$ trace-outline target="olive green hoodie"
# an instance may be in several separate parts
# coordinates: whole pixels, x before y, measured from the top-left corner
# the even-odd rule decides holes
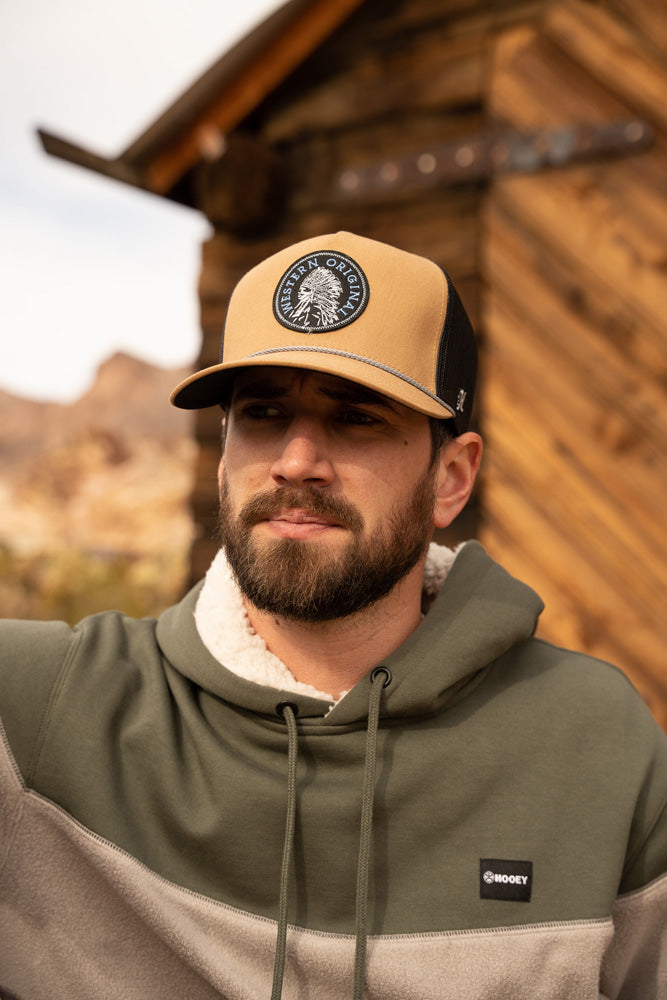
[[[271,995],[281,880],[289,925],[282,997],[325,999],[352,996],[355,949],[364,948],[367,997],[544,1000],[665,1000],[667,991],[667,740],[623,675],[606,664],[549,645],[532,637],[542,605],[538,597],[471,542],[462,549],[423,624],[387,660],[376,684],[367,676],[336,704],[251,682],[226,669],[202,643],[193,615],[200,587],[159,618],[136,621],[113,612],[92,616],[73,629],[61,623],[4,622],[0,626],[0,710],[6,734],[0,746],[0,994],[30,1000],[267,998]],[[288,805],[296,811],[293,835],[285,834]],[[296,727],[286,725],[285,700],[296,710]]]

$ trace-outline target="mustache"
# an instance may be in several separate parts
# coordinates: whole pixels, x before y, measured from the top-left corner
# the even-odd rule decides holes
[[[322,495],[318,490],[304,489],[299,490],[289,487],[279,487],[276,489],[258,494],[245,503],[238,516],[238,520],[247,527],[251,527],[268,517],[287,509],[302,509],[335,520],[343,527],[357,533],[363,529],[364,523],[362,516],[352,503],[342,498]]]

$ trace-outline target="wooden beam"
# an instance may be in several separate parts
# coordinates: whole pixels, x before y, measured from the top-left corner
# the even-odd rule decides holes
[[[191,123],[186,132],[148,165],[145,171],[147,186],[157,194],[166,194],[179,178],[213,148],[216,134],[221,138],[213,151],[223,152],[225,137],[323,41],[359,6],[362,0],[315,0],[300,15],[285,33],[270,42],[260,57],[230,83]]]
[[[533,173],[546,168],[564,167],[578,162],[632,155],[646,147],[653,139],[652,129],[645,123],[635,118],[622,121],[598,121],[555,129],[544,128],[525,133],[495,127],[448,143],[437,143],[407,154],[389,157],[382,161],[341,171],[334,181],[335,189],[340,198],[366,201],[385,198],[395,192],[412,191],[486,181],[497,173]]]

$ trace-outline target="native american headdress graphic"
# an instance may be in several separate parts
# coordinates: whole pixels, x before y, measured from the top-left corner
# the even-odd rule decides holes
[[[318,266],[303,281],[298,291],[298,303],[290,318],[306,326],[312,327],[337,324],[338,318],[336,310],[343,290],[341,282],[336,275],[324,267]]]

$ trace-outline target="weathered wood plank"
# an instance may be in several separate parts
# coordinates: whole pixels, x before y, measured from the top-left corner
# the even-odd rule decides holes
[[[523,228],[516,216],[498,197],[487,201],[485,212],[485,241],[483,255],[486,278],[495,290],[501,293],[546,342],[556,342],[567,355],[581,392],[591,398],[613,425],[613,413],[621,414],[628,425],[628,432],[659,452],[667,438],[667,412],[661,371],[654,368],[642,369],[637,363],[637,341],[644,337],[653,338],[653,332],[641,327],[633,315],[624,316],[624,287],[604,299],[605,310],[601,312],[589,304],[590,287],[582,290],[578,266],[553,256],[548,239]],[[614,436],[609,432],[604,440],[607,447],[614,449]],[[621,325],[613,331],[609,320],[612,316],[621,319]],[[628,447],[622,437],[617,444],[619,451]]]
[[[400,122],[383,120],[371,123],[362,129],[351,129],[335,135],[308,136],[292,142],[284,152],[285,168],[290,180],[289,203],[291,210],[300,211],[315,203],[336,209],[346,201],[353,207],[369,201],[394,203],[402,201],[433,197],[442,198],[445,207],[454,200],[467,198],[466,193],[450,193],[433,185],[430,192],[422,185],[413,190],[402,182],[386,185],[385,191],[375,192],[372,198],[361,189],[352,200],[341,187],[341,177],[345,172],[384,168],[395,169],[394,165],[404,156],[415,159],[447,143],[464,144],[487,127],[484,118],[478,110],[450,116],[435,114],[413,114]]]
[[[479,227],[479,220],[475,205],[479,204],[480,193],[473,189],[460,199],[433,199],[407,204],[370,206],[364,205],[344,208],[310,208],[299,215],[299,235],[295,238],[303,238],[321,233],[347,229],[372,238],[391,243],[415,253],[433,257],[450,271],[455,282],[477,274]],[[289,243],[291,239],[285,238],[284,242]]]
[[[346,129],[380,118],[436,109],[441,111],[481,103],[485,61],[483,36],[473,35],[460,38],[449,46],[439,37],[418,37],[407,43],[403,50],[384,52],[368,47],[358,61],[337,74],[309,80],[305,78],[299,92],[279,110],[273,111],[264,126],[267,138],[271,143],[284,142],[305,133]]]
[[[446,20],[451,26],[452,32],[464,32],[478,31],[489,35],[517,22],[535,20],[543,13],[550,0],[514,0],[510,3],[491,3],[487,0],[404,0],[399,4],[394,4],[382,18],[382,32],[400,40],[409,31],[430,29]]]
[[[567,452],[570,461],[567,476],[580,475],[618,507],[615,531],[622,531],[624,519],[632,526],[634,560],[656,563],[656,550],[667,553],[667,533],[665,528],[661,485],[667,473],[664,445],[665,409],[657,389],[647,409],[634,391],[619,407],[616,377],[608,373],[604,350],[588,352],[595,338],[587,335],[586,326],[570,313],[533,272],[522,267],[522,259],[513,255],[507,241],[499,241],[496,230],[485,255],[488,263],[487,277],[497,297],[502,295],[504,312],[511,311],[511,318],[505,321],[506,336],[499,342],[496,335],[500,325],[493,296],[487,299],[487,380],[492,360],[500,351],[504,370],[517,373],[515,406],[558,429],[557,437],[546,445]],[[622,362],[611,355],[617,371]],[[534,390],[535,383],[541,387],[537,395]],[[491,414],[486,418],[493,428]],[[664,568],[666,559],[657,568]]]
[[[527,0],[498,5],[479,0],[411,0],[390,4],[377,1],[364,4],[346,27],[329,38],[325,46],[311,57],[259,111],[256,118],[265,135],[276,141],[286,141],[302,133],[328,129],[343,130],[390,114],[394,125],[399,114],[407,124],[409,115],[425,108],[447,108],[480,104],[485,80],[489,37],[503,27],[536,16],[546,7],[546,0]]]
[[[655,690],[667,695],[663,665],[665,634],[664,623],[651,605],[639,608],[625,602],[624,595],[631,585],[625,574],[617,577],[591,559],[588,549],[575,532],[563,533],[561,526],[550,510],[533,498],[533,483],[511,465],[512,455],[501,452],[501,445],[497,444],[495,450],[489,448],[490,473],[485,488],[492,503],[493,517],[515,535],[515,545],[531,554],[536,566],[527,582],[541,590],[545,578],[578,610],[577,648],[591,652],[593,640],[598,651],[603,644],[623,650],[624,656],[637,662],[636,672],[650,680]],[[552,637],[565,645],[558,619],[546,614],[544,625],[549,627]],[[630,637],[642,633],[642,647],[635,647]]]
[[[648,51],[653,53],[654,57],[660,61],[667,55],[667,13],[663,2],[652,0],[606,0],[606,6],[610,14],[621,23],[626,23],[642,34],[642,40]]]
[[[620,205],[602,189],[602,174],[614,167],[608,166],[593,174],[593,168],[579,168],[551,174],[548,181],[538,176],[507,177],[497,182],[494,195],[508,206],[521,224],[544,240],[556,255],[569,260],[579,271],[582,288],[592,282],[609,296],[619,298],[619,290],[623,290],[622,298],[641,324],[646,324],[650,335],[633,343],[633,360],[645,371],[653,370],[660,380],[667,380],[667,329],[664,324],[666,281],[663,259],[664,249],[654,235],[643,230],[630,205]]]
[[[667,148],[661,134],[651,150],[635,158],[496,180],[484,211],[483,274],[491,292],[485,297],[485,355],[482,402],[487,449],[481,539],[512,569],[543,593],[548,603],[540,633],[557,642],[594,653],[622,666],[644,694],[658,720],[667,728],[667,683],[664,672],[664,648],[667,638],[664,597],[667,580],[667,532],[662,495],[667,474],[667,406],[667,342],[664,319],[667,296],[667,194],[664,166]],[[600,38],[582,54],[577,18],[584,5],[575,1],[549,7],[549,37],[530,23],[500,38],[489,89],[490,108],[497,119],[520,129],[617,119],[653,108],[646,95],[657,78],[650,60],[648,78],[640,68],[645,46],[635,31],[624,25],[626,44],[631,45],[630,85],[618,87],[621,33],[605,22]],[[585,5],[592,18],[609,18],[601,6]],[[607,73],[599,72],[604,48]],[[662,128],[664,116],[651,119]]]
[[[599,601],[591,608],[591,594],[598,594],[598,579],[582,578],[579,571],[587,568],[586,558],[577,558],[578,550],[563,542],[560,532],[553,530],[553,523],[528,502],[520,484],[508,482],[501,469],[494,468],[489,487],[489,503],[494,513],[481,528],[480,538],[490,552],[512,572],[537,590],[545,602],[546,608],[540,620],[538,635],[558,645],[585,652],[615,664],[624,670],[643,696],[657,720],[667,730],[667,696],[663,686],[664,637],[651,621],[638,623],[617,611],[624,606],[617,595],[611,594],[609,606]],[[560,552],[560,561],[557,565],[548,557],[552,551]],[[610,629],[610,623],[617,626],[615,635]]]
[[[521,130],[618,120],[633,116],[633,108],[604,87],[579,63],[535,26],[524,25],[500,35],[494,43],[493,69],[489,81],[487,106],[490,113],[500,120]]]
[[[595,520],[591,527],[604,531],[609,542],[616,536],[632,539],[623,558],[645,564],[646,574],[641,581],[649,580],[647,600],[657,585],[664,593],[667,586],[667,558],[656,557],[656,550],[667,555],[667,535],[661,485],[667,472],[663,444],[657,439],[647,447],[640,431],[626,432],[622,448],[612,452],[605,438],[606,420],[615,421],[609,406],[596,402],[594,379],[587,379],[561,350],[544,335],[544,330],[522,315],[521,306],[514,306],[496,296],[485,302],[486,352],[486,380],[502,376],[505,382],[512,381],[516,408],[531,415],[524,434],[549,435],[540,442],[544,447],[563,456],[565,481],[585,485],[590,494],[589,506],[596,506]],[[626,424],[624,413],[615,417],[618,424]],[[486,421],[492,432],[491,410]],[[533,429],[538,420],[545,427]],[[578,521],[577,530],[585,530]]]
[[[595,77],[638,112],[644,114],[667,129],[667,106],[665,100],[667,89],[667,67],[643,43],[642,36],[627,23],[622,23],[602,5],[586,3],[581,0],[566,0],[550,7],[544,21],[544,31]]]
[[[615,531],[609,532],[596,521],[605,501],[573,472],[566,457],[549,445],[549,426],[540,410],[541,394],[537,387],[531,401],[536,415],[530,427],[526,428],[524,407],[516,407],[516,389],[525,379],[495,365],[485,387],[489,445],[484,490],[487,503],[486,523],[506,519],[525,540],[523,544],[539,553],[540,573],[557,583],[564,593],[575,594],[584,616],[607,617],[606,631],[622,649],[627,647],[627,635],[637,630],[643,621],[643,646],[634,653],[650,672],[665,681],[662,670],[666,626],[663,609],[664,583],[658,580],[647,587],[646,575],[660,566],[655,558],[643,563],[635,553],[634,540]],[[632,533],[632,520],[627,520],[627,530]],[[626,545],[631,556],[623,553]]]
[[[570,230],[586,244],[588,256],[592,246],[607,247],[607,252],[624,246],[629,254],[624,260],[619,259],[616,273],[625,277],[644,265],[653,264],[654,274],[662,272],[667,231],[664,165],[665,141],[660,136],[651,151],[616,162],[575,169],[567,165],[540,178],[509,178],[506,189],[527,192],[532,189],[538,199],[542,184],[551,199],[562,194],[563,199],[557,210],[560,215],[570,214]],[[531,28],[509,34],[499,42],[497,66],[490,89],[491,108],[498,117],[520,129],[535,128],[538,123],[562,124],[569,119],[574,122],[608,120],[628,115],[631,109],[618,103],[588,74]],[[665,329],[659,311],[655,315],[658,330]]]

